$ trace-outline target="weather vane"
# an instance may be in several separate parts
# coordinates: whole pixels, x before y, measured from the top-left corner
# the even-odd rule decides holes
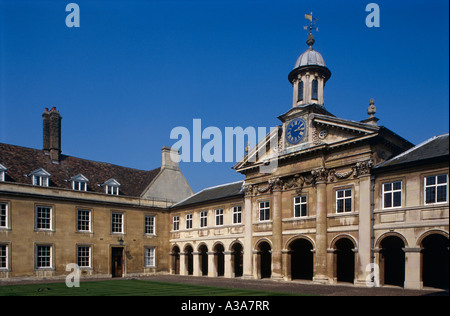
[[[318,20],[318,19],[313,17],[313,13],[311,11],[311,14],[305,14],[305,19],[306,19],[310,21],[310,25],[308,26],[304,26],[304,29],[307,30],[309,29],[309,34],[312,34],[313,28],[315,31],[319,31],[319,28],[315,26],[315,25]]]

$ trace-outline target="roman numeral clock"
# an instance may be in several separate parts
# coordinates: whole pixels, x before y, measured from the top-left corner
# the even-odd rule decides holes
[[[285,133],[286,144],[287,146],[291,145],[295,145],[299,144],[307,139],[307,125],[305,119],[301,117],[297,117],[286,124]]]

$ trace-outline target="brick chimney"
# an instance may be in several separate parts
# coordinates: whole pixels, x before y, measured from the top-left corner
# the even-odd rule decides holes
[[[60,114],[56,109],[56,107],[54,107],[49,111],[47,107],[42,115],[43,119],[43,149],[45,153],[49,155],[53,162],[59,162],[60,158],[61,148],[61,122],[62,118]]]

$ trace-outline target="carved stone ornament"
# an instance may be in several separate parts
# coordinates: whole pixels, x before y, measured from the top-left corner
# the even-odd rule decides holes
[[[336,172],[336,170],[335,169],[331,169],[329,172],[330,181],[334,182],[338,180],[336,179],[345,179],[352,175],[354,173],[354,169],[352,168],[351,170],[344,172]]]
[[[315,182],[326,182],[328,178],[328,170],[324,168],[318,168],[313,170],[312,169],[311,173],[313,177]]]
[[[243,189],[245,196],[249,196],[253,195],[253,185],[251,184],[245,184],[242,189]]]
[[[370,159],[368,160],[356,163],[356,164],[353,168],[353,173],[354,177],[362,176],[371,174],[370,173],[370,171],[374,164],[372,159]]]

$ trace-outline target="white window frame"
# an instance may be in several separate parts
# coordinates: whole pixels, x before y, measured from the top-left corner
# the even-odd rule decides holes
[[[209,226],[208,225],[208,212],[206,211],[201,211],[200,214],[200,226],[201,228]]]
[[[308,215],[307,196],[308,195],[301,195],[299,196],[295,196],[293,199],[293,216],[294,218],[307,217]],[[305,213],[305,215],[302,215],[302,208],[304,207],[306,208]],[[297,217],[297,207],[299,210],[299,214]],[[297,200],[298,198],[298,202]]]
[[[50,175],[45,169],[41,168],[30,173],[30,174],[32,177],[32,184],[36,186],[47,187],[49,186],[49,179]]]
[[[271,217],[270,210],[270,201],[268,200],[264,201],[262,201],[258,202],[259,210],[259,222],[265,222],[270,221]]]
[[[0,202],[0,229],[7,229],[9,226],[9,212],[8,203],[2,202]],[[4,224],[1,223],[5,222],[4,223]]]
[[[39,231],[51,231],[53,226],[52,225],[53,209],[51,206],[47,206],[38,205],[35,209],[36,215],[35,213],[36,220],[35,229]],[[43,216],[42,212],[45,210],[49,211],[48,212],[48,216]],[[48,220],[48,226],[46,223]],[[42,225],[45,224],[47,225]],[[44,226],[46,227],[41,227]]]
[[[387,182],[382,184],[382,208],[385,209],[401,208],[403,203],[402,198],[403,200],[403,194],[402,192],[403,188],[403,184],[401,180],[397,181],[395,181]],[[400,195],[400,205],[395,206],[394,203],[394,196],[399,193]],[[386,197],[390,195],[391,202],[390,206],[386,206]],[[400,183],[400,189],[396,189],[394,188],[394,184],[398,184],[396,183]],[[387,184],[388,185],[392,186],[391,187],[390,189],[386,189]]]
[[[0,165],[0,182],[4,182],[6,178],[6,174],[7,168],[5,167],[1,164]]]
[[[336,190],[336,213],[339,214],[348,213],[352,213],[353,211],[353,192],[352,188],[344,188],[346,189],[342,189]],[[343,204],[342,206],[344,210],[340,211],[339,210],[339,205],[341,200]],[[349,199],[350,211],[346,211],[346,206]],[[343,196],[339,198],[339,192],[343,192]],[[348,191],[349,193],[350,191],[350,196],[346,195]]]
[[[48,187],[49,185],[49,177],[47,176],[37,175],[33,175],[33,185],[38,186],[44,187]]]
[[[156,219],[154,215],[145,215],[145,235],[153,235],[157,234],[155,232],[156,225],[155,224]]]
[[[215,212],[215,222],[216,226],[223,226],[224,224],[224,211],[221,207],[221,209],[216,209]]]
[[[91,210],[87,209],[77,209],[77,232],[92,232],[92,221]],[[83,226],[86,226],[86,222],[88,226],[88,229],[80,229],[80,223],[82,227]],[[82,213],[86,213],[87,211],[88,219],[84,218],[87,216],[80,214]],[[84,217],[80,219],[80,215]]]
[[[36,245],[36,269],[51,269],[53,266],[53,261],[52,263],[53,255],[53,249],[52,245]],[[45,249],[43,248],[48,248],[48,254],[47,253],[47,249],[46,252],[45,257],[42,256],[40,249]],[[46,260],[44,261],[49,263],[47,264],[49,265],[42,265],[42,259]],[[44,258],[47,258],[48,255],[48,260]]]
[[[156,248],[154,247],[145,247],[144,262],[144,267],[147,268],[155,268],[156,266]]]
[[[114,234],[123,234],[124,232],[124,214],[120,212],[112,212],[111,215],[111,232]],[[116,230],[120,227],[120,231]]]
[[[0,271],[9,269],[9,248],[8,244],[0,244]]]
[[[242,222],[242,207],[239,205],[235,206],[233,206],[233,224],[241,224]]]
[[[179,231],[180,218],[177,214],[176,216],[173,216],[173,231]]]
[[[187,214],[186,215],[186,227],[187,231],[188,229],[192,229],[192,222],[193,214],[191,213]]]
[[[108,195],[119,195],[119,192],[120,184],[117,180],[113,179],[108,179],[103,185],[105,188],[105,193]]]
[[[449,188],[448,184],[449,180],[448,174],[436,174],[438,175],[425,176],[424,179],[424,204],[427,205],[444,204],[448,203],[449,198]],[[441,188],[439,187],[444,187],[446,188],[446,192],[445,201],[441,201],[439,202],[437,201],[438,197],[438,188]],[[427,204],[427,189],[429,189],[430,188],[434,188],[434,202],[428,202]],[[444,183],[438,183],[438,177],[442,177],[440,176],[445,176],[446,178],[446,182]],[[435,183],[430,185],[427,184],[427,179],[434,177]]]
[[[91,246],[87,245],[78,245],[77,248],[77,263],[80,269],[87,269],[92,268],[92,250]],[[81,256],[80,254],[80,250],[82,250]],[[87,260],[87,264],[86,266],[86,262]],[[87,248],[87,253],[86,251]]]

